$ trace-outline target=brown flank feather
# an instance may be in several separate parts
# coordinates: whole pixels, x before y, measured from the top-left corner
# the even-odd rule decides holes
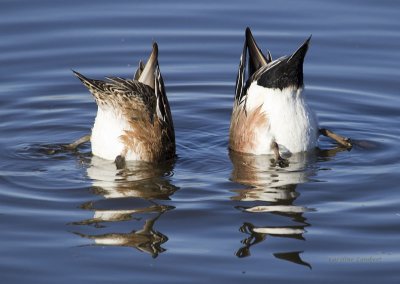
[[[229,148],[237,152],[244,152],[242,153],[251,152],[256,146],[257,141],[256,137],[258,129],[265,129],[269,127],[269,121],[268,117],[266,113],[262,111],[262,105],[253,110],[249,112],[245,112],[243,106],[236,106],[232,114],[230,130]]]

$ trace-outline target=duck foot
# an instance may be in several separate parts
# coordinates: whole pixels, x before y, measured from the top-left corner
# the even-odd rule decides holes
[[[320,129],[319,130],[319,134],[330,138],[334,140],[341,145],[345,147],[350,149],[353,147],[353,143],[350,138],[344,137],[337,134],[327,129],[323,128],[322,128]]]
[[[273,159],[273,164],[276,165],[277,165],[282,168],[288,167],[289,165],[289,161],[286,159],[282,158],[279,152],[279,147],[277,143],[276,142],[272,142],[271,145],[271,147],[274,153],[275,157],[274,161]]]
[[[122,155],[118,155],[115,159],[116,168],[119,170],[120,169],[124,169],[126,165],[126,161],[124,157]]]
[[[74,142],[66,145],[62,145],[62,146],[64,149],[73,151],[82,144],[90,141],[91,135],[89,134],[80,138]]]

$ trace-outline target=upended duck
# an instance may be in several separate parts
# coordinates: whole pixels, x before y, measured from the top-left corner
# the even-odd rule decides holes
[[[154,42],[152,52],[146,64],[140,62],[133,79],[125,79],[118,77],[110,77],[105,81],[90,79],[77,72],[73,71],[76,75],[89,90],[94,97],[98,107],[97,113],[91,135],[87,135],[66,146],[69,149],[74,149],[83,143],[90,141],[93,155],[109,160],[114,160],[118,169],[125,167],[125,160],[138,160],[150,162],[159,162],[173,158],[175,154],[175,137],[172,116],[158,62],[158,46]]]
[[[283,57],[273,60],[269,50],[264,55],[257,45],[251,32],[250,28],[246,28],[246,36],[240,61],[236,84],[234,103],[231,119],[229,141],[229,148],[233,151],[257,155],[266,154],[273,154],[278,165],[283,167],[288,165],[288,160],[283,158],[281,153],[294,153],[308,151],[317,147],[319,135],[324,135],[333,139],[344,147],[352,148],[352,143],[350,139],[336,134],[326,128],[320,128],[316,116],[305,100],[303,94],[304,83],[303,78],[303,62],[308,49],[311,37],[306,40],[292,55]],[[247,81],[246,78],[246,66],[247,68]],[[248,53],[249,59],[246,65]]]

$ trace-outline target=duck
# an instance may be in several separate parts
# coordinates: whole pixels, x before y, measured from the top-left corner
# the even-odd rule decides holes
[[[172,115],[158,61],[158,46],[155,42],[146,64],[140,62],[133,79],[126,79],[119,77],[106,77],[106,81],[87,78],[78,72],[73,71],[76,76],[88,89],[93,96],[98,108],[91,135],[87,135],[68,145],[67,149],[74,149],[83,143],[90,141],[93,155],[107,160],[113,160],[118,169],[124,168],[126,161],[132,160],[156,163],[175,158],[175,136]]]
[[[304,89],[303,63],[310,44],[311,36],[304,41],[297,50],[289,56],[284,56],[273,60],[270,50],[264,54],[258,46],[248,26],[245,33],[245,39],[239,65],[235,89],[235,94],[229,130],[229,149],[236,152],[257,155],[273,155],[276,163],[282,167],[288,166],[289,161],[283,158],[284,154],[289,156],[294,153],[307,152],[317,147],[319,136],[323,135],[331,138],[341,145],[348,148],[352,147],[351,139],[337,134],[326,128],[320,128],[317,117],[306,101],[303,93]],[[249,57],[247,64],[247,53]]]

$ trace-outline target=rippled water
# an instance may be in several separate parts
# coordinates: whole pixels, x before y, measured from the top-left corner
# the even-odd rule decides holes
[[[400,222],[399,161],[399,67],[400,26],[398,1],[250,1],[197,1],[168,1],[3,1],[0,5],[0,106],[0,167],[0,273],[3,283],[145,283],[230,283],[279,281],[284,282],[348,283],[352,281],[395,283],[398,278]],[[261,47],[270,49],[274,57],[290,53],[312,33],[312,45],[305,61],[305,95],[317,114],[321,124],[355,140],[357,145],[350,151],[344,151],[327,139],[321,139],[321,151],[291,156],[289,168],[281,169],[270,166],[269,158],[230,154],[227,149],[228,131],[236,74],[246,26],[250,26]],[[175,123],[178,159],[173,163],[156,166],[140,163],[130,163],[128,172],[117,171],[112,163],[90,156],[90,144],[75,153],[57,151],[51,155],[48,150],[89,133],[95,116],[96,106],[90,94],[72,74],[71,68],[95,79],[110,75],[131,77],[138,61],[149,54],[153,40],[159,43],[161,69],[163,73]]]

